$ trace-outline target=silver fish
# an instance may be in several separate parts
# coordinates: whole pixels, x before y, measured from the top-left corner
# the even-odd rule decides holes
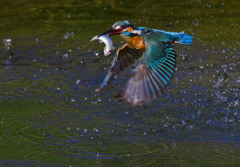
[[[107,56],[111,53],[112,49],[113,51],[114,49],[113,43],[110,37],[106,35],[102,35],[100,36],[96,36],[91,39],[91,41],[98,39],[99,41],[99,43],[103,43],[105,44],[104,51],[104,55]]]

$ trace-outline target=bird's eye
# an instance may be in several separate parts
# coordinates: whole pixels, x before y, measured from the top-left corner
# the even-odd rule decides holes
[[[119,24],[115,29],[120,30],[118,29],[122,29],[122,28]]]

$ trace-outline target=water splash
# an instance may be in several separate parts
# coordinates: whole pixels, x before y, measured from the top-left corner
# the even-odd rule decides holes
[[[12,47],[12,40],[10,38],[6,37],[3,38],[3,43],[5,47],[9,50],[10,48],[11,45]]]

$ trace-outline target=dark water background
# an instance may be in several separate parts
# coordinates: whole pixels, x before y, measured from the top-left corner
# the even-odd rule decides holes
[[[22,0],[14,1],[0,0],[0,38],[4,39],[0,47],[0,166],[240,166],[240,160],[240,32],[240,0],[188,0],[184,1],[172,0],[141,0],[137,1],[97,0],[88,1],[84,0],[60,0],[56,1],[48,0]],[[110,66],[113,56],[103,57],[103,45],[96,42],[89,42],[92,37],[103,32],[109,28],[117,21],[128,19],[137,26],[141,26],[169,31],[183,31],[193,36],[194,40],[192,46],[174,45],[177,56],[177,69],[175,77],[162,96],[150,104],[137,107],[126,106],[116,101],[114,96],[124,85],[130,75],[128,71],[118,76],[108,87],[98,94],[92,92],[99,85]],[[122,41],[120,36],[112,37],[115,46],[119,46]],[[12,39],[11,46],[8,46],[5,39]]]

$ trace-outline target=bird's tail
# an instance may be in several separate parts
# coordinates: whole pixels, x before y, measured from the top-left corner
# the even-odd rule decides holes
[[[162,32],[171,36],[175,41],[177,43],[188,45],[190,45],[192,43],[193,39],[194,38],[190,35],[186,34],[183,32],[170,32],[159,30]]]
[[[181,33],[176,33],[174,34],[177,38],[176,42],[181,44],[190,45],[191,44],[193,40],[192,36],[188,35],[189,34],[184,34],[184,32],[179,32]]]

